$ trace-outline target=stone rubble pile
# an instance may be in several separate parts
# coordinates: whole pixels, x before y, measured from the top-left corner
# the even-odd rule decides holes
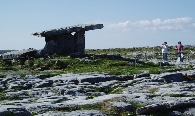
[[[195,77],[195,73],[194,69],[189,71],[177,72],[172,73],[152,74],[141,74],[129,76],[119,76],[104,74],[95,73],[73,74],[63,74],[51,77],[45,74],[35,75],[27,75],[24,77],[16,76],[9,74],[6,78],[0,77],[0,89],[5,95],[1,95],[0,110],[0,115],[5,115],[14,112],[14,114],[22,116],[29,116],[33,115],[42,116],[46,115],[53,116],[61,116],[65,115],[68,116],[72,115],[77,116],[105,116],[107,115],[97,110],[79,110],[68,112],[64,112],[59,109],[64,109],[69,108],[75,106],[80,106],[90,104],[100,103],[110,99],[119,98],[123,99],[123,101],[118,101],[112,102],[110,107],[114,107],[118,110],[128,111],[132,112],[135,110],[135,106],[131,103],[143,104],[143,107],[136,108],[136,115],[143,115],[152,114],[158,112],[162,112],[166,111],[167,114],[172,115],[193,115],[195,112],[195,96],[194,98],[195,85],[193,81],[189,81],[189,77],[193,78]],[[122,88],[122,93],[118,94],[111,94],[104,91],[107,89],[113,89]],[[90,99],[89,96],[94,96]]]
[[[33,56],[34,56],[34,54],[38,51],[36,49],[28,48],[30,49],[18,50],[12,51],[2,54],[1,55],[1,59],[20,59],[18,58],[23,57],[30,56],[28,57]]]

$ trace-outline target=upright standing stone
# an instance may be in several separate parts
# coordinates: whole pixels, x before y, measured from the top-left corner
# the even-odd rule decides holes
[[[76,32],[74,35],[74,39],[75,45],[74,52],[75,52],[79,53],[84,54],[85,44],[85,32],[83,29],[82,31]]]
[[[41,51],[42,56],[44,54],[56,54],[54,53],[61,54],[69,54],[74,52],[74,48],[75,46],[74,41],[74,37],[70,32],[69,34],[54,36],[46,36],[45,39],[46,43],[44,48]]]

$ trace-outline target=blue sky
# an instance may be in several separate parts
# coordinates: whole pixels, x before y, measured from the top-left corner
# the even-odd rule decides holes
[[[16,50],[31,48],[40,49],[44,47],[45,43],[44,38],[31,35],[31,33],[52,29],[80,24],[100,23],[105,25],[103,29],[87,31],[85,34],[86,49],[96,49],[119,48],[127,48],[143,46],[157,46],[167,40],[168,45],[176,45],[179,40],[185,45],[195,45],[195,0],[0,0],[0,49],[18,49]]]

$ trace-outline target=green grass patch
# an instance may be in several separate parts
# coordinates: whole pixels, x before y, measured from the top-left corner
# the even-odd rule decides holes
[[[178,94],[165,94],[164,96],[177,97],[195,97],[192,95],[188,96],[190,95]]]
[[[0,78],[6,78],[6,75],[4,74],[0,74]]]
[[[16,75],[18,75],[19,76],[24,77],[29,74],[27,73],[20,73]]]
[[[5,95],[6,97],[6,92],[2,91],[1,93],[0,91],[0,101],[2,101],[6,99]]]
[[[154,93],[156,92],[160,89],[158,88],[151,88],[150,91],[152,94],[156,94]]]
[[[145,106],[148,105],[148,104],[136,102],[130,102],[131,106],[132,105],[137,109]]]
[[[123,89],[121,88],[116,88],[118,89],[114,89],[114,90],[109,93],[111,94],[122,94],[123,93]]]
[[[37,74],[44,73],[41,71],[48,70],[61,70],[63,71],[58,74],[67,73],[81,73],[94,72],[105,73],[113,75],[131,75],[140,73],[140,70],[148,70],[150,74],[151,73],[154,74],[158,74],[160,73],[173,68],[173,66],[161,67],[159,65],[152,62],[145,61],[145,59],[139,60],[136,61],[136,66],[135,64],[135,60],[134,58],[122,57],[123,56],[128,56],[129,53],[138,51],[141,52],[145,53],[147,51],[154,51],[154,48],[124,48],[119,48],[114,49],[110,49],[90,50],[85,50],[85,54],[81,56],[61,56],[57,54],[53,54],[52,58],[46,57],[48,58],[35,58],[31,60],[30,61],[30,65],[28,61],[24,61],[23,65],[17,60],[13,63],[9,60],[0,60],[0,66],[3,73],[3,71],[18,70],[27,70],[30,68],[31,71],[39,71],[41,72],[36,72]],[[47,72],[50,73],[54,73],[52,72]],[[159,48],[159,52],[161,52],[160,50]],[[18,66],[21,65],[21,67]],[[111,54],[113,55],[108,55]]]

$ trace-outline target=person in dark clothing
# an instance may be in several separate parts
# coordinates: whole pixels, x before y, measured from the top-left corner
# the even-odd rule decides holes
[[[180,62],[183,62],[183,52],[182,54],[183,50],[183,46],[181,42],[182,41],[179,41],[177,47],[177,51],[179,59],[180,57]]]

